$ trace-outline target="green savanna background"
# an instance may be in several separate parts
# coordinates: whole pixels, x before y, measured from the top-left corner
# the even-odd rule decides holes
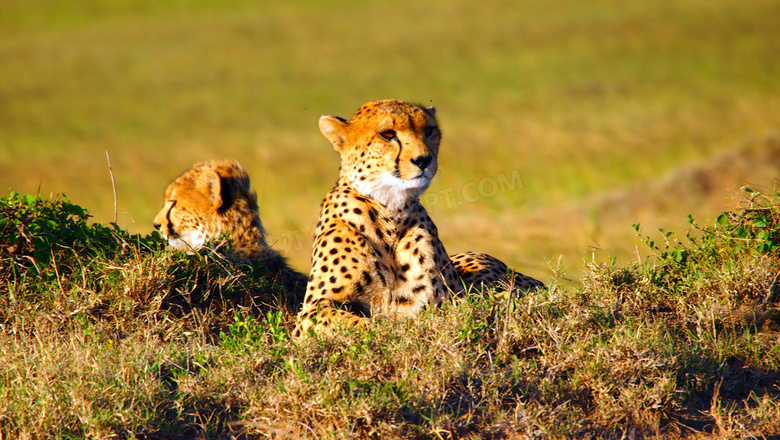
[[[367,100],[397,98],[436,106],[444,134],[438,174],[425,199],[449,252],[474,250],[492,253],[524,272],[547,281],[555,266],[576,281],[584,262],[616,255],[628,260],[638,258],[632,223],[684,231],[688,212],[703,222],[736,205],[738,188],[746,183],[773,188],[780,173],[780,2],[775,0],[577,1],[316,1],[252,2],[84,0],[80,2],[3,0],[0,4],[0,189],[45,195],[62,193],[91,211],[97,223],[114,221],[114,197],[106,152],[110,157],[117,194],[119,226],[132,232],[149,233],[166,185],[198,160],[236,158],[249,171],[267,230],[297,269],[307,271],[311,233],[322,198],[336,180],[339,158],[316,127],[322,113],[348,117]]]

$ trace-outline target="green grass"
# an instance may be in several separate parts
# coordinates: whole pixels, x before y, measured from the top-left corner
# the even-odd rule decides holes
[[[519,171],[523,189],[450,208],[431,208],[450,252],[459,252],[475,245],[462,230],[502,228],[476,250],[495,253],[539,278],[551,276],[545,261],[564,256],[563,267],[576,279],[590,239],[619,243],[607,250],[626,258],[634,244],[607,227],[596,237],[586,228],[564,228],[553,220],[546,232],[559,235],[543,239],[495,218],[500,214],[522,221],[539,212],[553,213],[603,193],[652,180],[689,162],[706,161],[715,154],[740,148],[746,142],[766,137],[780,125],[778,1],[651,1],[632,4],[612,1],[504,2],[278,2],[265,4],[165,1],[145,3],[89,0],[77,3],[54,0],[42,2],[6,1],[0,19],[0,186],[28,194],[66,193],[75,201],[92,209],[97,222],[112,222],[114,202],[105,154],[110,153],[117,184],[120,226],[132,231],[147,234],[167,183],[197,161],[228,156],[239,160],[249,172],[259,193],[264,222],[273,235],[293,231],[308,237],[321,199],[337,176],[338,158],[316,128],[320,114],[349,115],[367,100],[393,97],[437,105],[445,134],[439,175],[431,192],[452,189],[456,195],[471,182]],[[689,212],[713,215],[726,207],[723,203],[668,207],[679,219]],[[297,267],[307,269],[309,240],[287,252]],[[561,249],[558,243],[579,243],[576,248]],[[715,191],[731,194],[722,184]],[[621,216],[619,209],[603,215]]]
[[[780,365],[777,279],[777,199],[753,198],[772,215],[735,209],[734,190],[747,181],[773,187],[780,164],[780,57],[780,3],[773,0],[660,1],[452,2],[241,2],[9,1],[0,8],[0,187],[43,197],[5,197],[0,218],[0,435],[4,438],[155,438],[372,437],[378,438],[627,437],[768,437],[780,435]],[[374,321],[366,331],[295,343],[286,338],[292,322],[284,290],[265,279],[262,265],[237,263],[221,250],[190,256],[166,252],[158,236],[147,236],[167,184],[196,161],[226,157],[238,159],[253,177],[265,226],[299,269],[307,271],[309,239],[321,199],[336,179],[339,158],[315,127],[320,114],[350,115],[361,103],[384,97],[436,104],[444,133],[439,175],[429,193],[453,197],[430,208],[448,251],[488,251],[551,286],[517,300],[490,293],[428,312],[413,322]],[[468,201],[470,185],[518,175],[523,183],[514,189]],[[655,228],[684,231],[688,212],[704,225],[666,244]],[[120,218],[112,226],[114,203],[105,151],[109,151],[117,184]],[[629,225],[641,222],[647,247]],[[715,220],[724,208],[737,214]]]
[[[744,209],[722,213],[713,224],[691,223],[688,234],[663,233],[661,239],[645,236],[640,225],[635,225],[651,257],[626,265],[612,263],[590,265],[580,287],[566,287],[554,277],[548,288],[515,298],[500,291],[474,292],[463,301],[448,303],[411,320],[374,319],[361,331],[339,330],[332,336],[291,341],[288,334],[294,324],[287,293],[267,279],[261,262],[239,263],[222,246],[191,255],[167,251],[159,235],[133,235],[113,225],[88,224],[88,211],[62,197],[46,199],[14,193],[0,200],[0,309],[0,434],[4,438],[135,438],[139,439],[238,438],[561,438],[578,437],[601,438],[770,438],[780,435],[780,287],[780,193],[749,188],[743,195]]]

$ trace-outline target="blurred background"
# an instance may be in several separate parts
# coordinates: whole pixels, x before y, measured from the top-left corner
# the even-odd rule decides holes
[[[116,182],[119,226],[135,233],[150,233],[167,184],[198,161],[228,157],[238,160],[249,171],[267,230],[296,268],[308,272],[310,239],[322,198],[337,180],[339,157],[316,127],[322,113],[350,117],[364,101],[395,98],[436,106],[444,134],[438,176],[424,198],[449,252],[474,250],[492,253],[526,273],[548,282],[555,267],[576,282],[586,261],[606,261],[611,254],[626,262],[645,252],[631,225],[638,222],[650,236],[660,227],[684,233],[689,212],[702,224],[713,220],[721,210],[736,208],[743,183],[775,188],[780,172],[780,0],[517,1],[453,0],[226,2],[169,0],[149,2],[121,0],[3,0],[0,4],[0,190],[49,195],[63,194],[91,211],[97,223],[114,221],[114,199],[106,152],[110,157]]]

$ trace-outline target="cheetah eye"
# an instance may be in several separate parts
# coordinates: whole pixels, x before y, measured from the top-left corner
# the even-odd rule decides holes
[[[425,137],[429,139],[433,137],[438,133],[438,129],[436,127],[430,126],[429,127],[425,127],[424,132]]]
[[[396,137],[396,133],[393,129],[389,129],[379,133],[380,137],[388,142]]]

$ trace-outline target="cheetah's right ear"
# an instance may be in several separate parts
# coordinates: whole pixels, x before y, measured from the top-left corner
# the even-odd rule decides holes
[[[341,118],[330,116],[322,116],[319,120],[319,127],[322,134],[333,144],[334,148],[337,151],[341,152],[342,148],[347,140],[347,135],[346,131],[348,122]]]
[[[222,205],[223,202],[221,193],[222,191],[222,183],[219,175],[213,171],[206,171],[198,177],[196,185],[199,190],[211,201],[215,209],[219,209]]]

